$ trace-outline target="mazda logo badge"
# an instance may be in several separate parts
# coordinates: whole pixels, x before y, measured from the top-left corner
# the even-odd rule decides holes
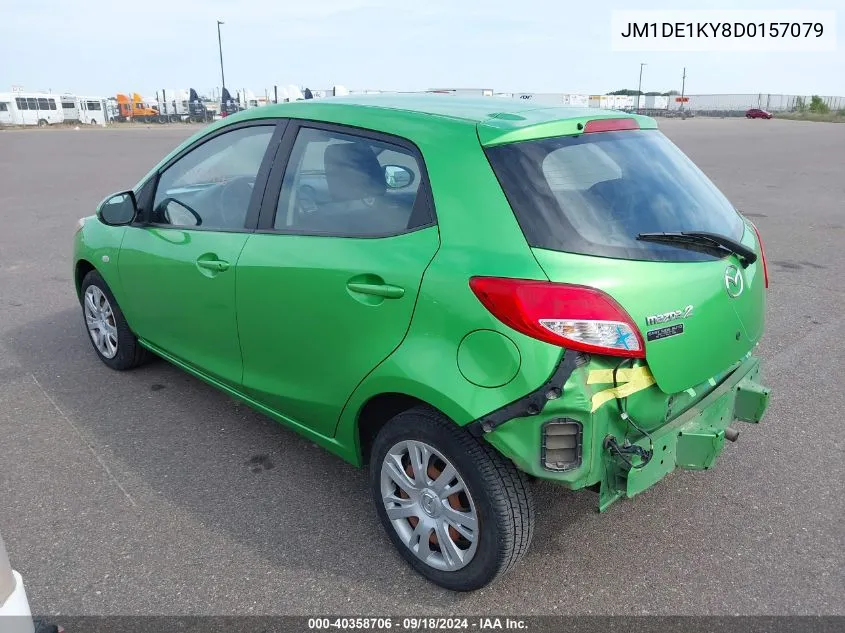
[[[744,281],[740,269],[732,265],[727,267],[724,277],[726,290],[730,297],[735,298],[742,294],[744,287]]]

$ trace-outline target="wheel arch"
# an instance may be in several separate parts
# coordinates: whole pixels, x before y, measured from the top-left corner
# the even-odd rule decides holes
[[[459,427],[472,419],[468,411],[441,393],[434,393],[428,386],[410,381],[400,385],[393,384],[367,390],[367,394],[356,392],[345,408],[338,425],[336,439],[340,444],[349,447],[349,456],[355,465],[362,466],[368,463],[372,442],[382,427],[392,418],[402,412],[420,406],[425,406],[437,411],[454,422]]]
[[[83,258],[77,261],[74,266],[74,281],[77,297],[81,299],[81,288],[82,282],[86,275],[93,270],[97,270],[91,262]]]
[[[404,393],[388,392],[375,395],[365,402],[358,412],[357,421],[357,440],[356,451],[361,465],[368,465],[373,441],[382,427],[391,419],[397,415],[418,406],[426,406],[437,409],[426,402],[416,397]]]

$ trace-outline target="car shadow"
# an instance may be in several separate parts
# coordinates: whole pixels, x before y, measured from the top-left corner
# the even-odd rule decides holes
[[[224,530],[227,536],[280,568],[316,570],[343,576],[389,594],[396,593],[397,584],[412,592],[418,608],[463,604],[470,596],[442,590],[418,576],[395,552],[374,513],[366,469],[356,469],[315,444],[159,358],[128,372],[113,372],[96,358],[77,310],[67,309],[10,332],[10,349],[96,450],[105,447],[113,470],[125,474],[130,493],[133,479],[143,484],[138,505],[155,504],[159,495],[212,530]],[[534,483],[537,506],[535,537],[527,558],[541,560],[565,543],[572,543],[590,515],[595,514],[596,495],[575,494],[548,483]],[[484,592],[489,596],[520,580],[524,564]]]

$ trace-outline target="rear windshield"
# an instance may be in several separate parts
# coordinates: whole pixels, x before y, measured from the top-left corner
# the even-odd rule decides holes
[[[598,133],[527,141],[488,148],[486,152],[526,238],[532,247],[589,255],[638,260],[669,261],[704,261],[716,259],[713,255],[653,242],[637,241],[636,236],[642,232],[709,231],[740,240],[745,226],[739,214],[708,178],[659,130],[641,130]]]

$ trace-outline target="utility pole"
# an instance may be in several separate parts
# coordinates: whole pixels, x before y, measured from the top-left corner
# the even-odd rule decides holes
[[[645,63],[640,63],[640,68],[638,88],[637,103],[637,113],[640,109],[640,103],[642,80],[642,72],[643,66],[648,65]]]
[[[682,81],[681,100],[681,102],[680,109],[683,110],[684,104],[683,97],[684,99],[685,89],[685,80],[686,76],[685,71],[685,66],[683,69]]]
[[[225,79],[223,62],[222,47],[222,43],[221,36],[220,27],[224,22],[217,20],[218,40],[220,60],[222,88],[225,88]]]

